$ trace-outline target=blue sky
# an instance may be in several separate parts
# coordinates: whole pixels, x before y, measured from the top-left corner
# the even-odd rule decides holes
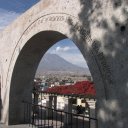
[[[76,65],[83,67],[87,67],[87,65],[85,59],[84,60],[83,56],[79,50],[76,46],[71,40],[67,39],[66,39],[64,40],[63,40],[59,42],[58,42],[54,45],[48,50],[48,53],[56,54],[60,56],[66,60]]]
[[[1,31],[8,25],[12,22],[19,16],[28,9],[35,4],[41,0],[0,0],[0,31]],[[82,55],[78,49],[72,41],[68,39],[66,39],[57,43],[47,51],[49,52],[47,53],[56,54],[62,57],[68,61],[79,66],[83,67],[87,67],[86,62]]]
[[[24,12],[28,9],[33,5],[37,3],[39,0],[0,0],[0,30],[2,30],[15,19]]]

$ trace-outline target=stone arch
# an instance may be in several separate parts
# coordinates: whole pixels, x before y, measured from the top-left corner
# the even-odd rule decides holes
[[[20,52],[20,53],[16,62],[13,73],[12,78],[10,90],[10,99],[9,103],[10,107],[9,108],[9,120],[10,124],[21,123],[23,123],[24,122],[23,117],[24,116],[23,109],[23,105],[22,101],[24,100],[29,102],[32,100],[31,98],[33,81],[35,74],[37,68],[40,61],[42,57],[49,48],[50,47],[55,43],[60,40],[66,38],[66,36],[54,31],[43,31],[33,36],[25,45]],[[16,113],[18,113],[19,117],[19,120],[17,117]],[[19,109],[21,110],[20,113],[19,113]],[[14,105],[14,103],[18,104],[16,105]],[[13,105],[11,105],[12,103]]]
[[[23,106],[22,101],[25,99],[31,101],[31,90],[32,80],[33,80],[36,69],[39,62],[44,53],[48,50],[48,48],[58,41],[59,41],[66,38],[70,38],[76,45],[79,48],[83,55],[86,59],[94,80],[97,85],[102,85],[97,88],[100,88],[101,93],[98,93],[100,99],[101,98],[105,99],[106,97],[105,92],[104,83],[104,78],[102,77],[102,73],[100,69],[98,61],[95,57],[95,53],[92,51],[94,50],[95,52],[95,48],[93,49],[90,46],[94,43],[92,39],[91,38],[89,30],[88,32],[88,27],[86,24],[82,25],[78,18],[70,14],[66,13],[61,13],[55,12],[57,13],[50,13],[40,16],[40,15],[30,23],[28,25],[24,30],[20,36],[16,40],[15,44],[11,43],[14,47],[12,53],[11,51],[11,55],[8,67],[6,81],[6,89],[7,94],[4,99],[4,106],[6,106],[3,111],[2,120],[2,121],[7,123],[10,124],[20,124],[24,122],[23,111]],[[73,36],[74,33],[77,36]],[[35,59],[32,58],[35,56]],[[43,24],[48,24],[46,25]],[[18,113],[18,118],[17,116]]]
[[[3,81],[2,100],[3,106],[2,121],[10,124],[23,123],[23,118],[22,120],[23,115],[21,114],[22,110],[19,105],[20,112],[16,106],[16,96],[19,95],[19,99],[18,104],[21,105],[21,100],[24,99],[25,94],[32,89],[28,87],[26,91],[22,88],[20,84],[15,81],[20,76],[16,75],[19,71],[20,66],[24,68],[24,65],[19,65],[20,61],[32,66],[33,65],[32,61],[28,62],[23,55],[27,54],[31,58],[29,54],[25,49],[29,49],[27,48],[30,47],[30,54],[35,48],[30,45],[34,40],[34,42],[43,40],[44,46],[51,47],[46,43],[52,40],[51,45],[55,43],[54,41],[60,40],[64,38],[69,38],[75,42],[77,46],[81,51],[83,55],[86,59],[90,70],[94,80],[96,86],[97,98],[99,102],[97,104],[98,111],[99,127],[106,127],[127,128],[128,114],[127,108],[128,104],[121,99],[128,99],[127,87],[128,79],[128,66],[126,66],[128,62],[127,52],[128,50],[127,45],[128,39],[127,32],[128,34],[127,13],[127,1],[120,2],[113,0],[107,0],[103,1],[99,0],[94,1],[78,0],[68,1],[70,0],[46,0],[48,1],[43,0],[29,10],[19,18],[12,24],[1,33],[0,34],[0,54],[1,62],[3,66]],[[17,118],[11,114],[15,114],[17,111],[20,116]],[[38,56],[36,61],[34,61],[38,63],[40,57]],[[26,83],[31,84],[31,80],[28,82],[26,78]],[[20,86],[22,90],[16,90]],[[35,51],[35,55],[40,51]],[[46,33],[51,35],[48,37]],[[33,71],[33,73],[36,68],[36,66]],[[121,78],[123,80],[118,80]],[[31,76],[31,79],[34,74]],[[15,103],[14,105],[13,99]]]
[[[3,84],[3,70],[1,60],[0,63],[0,119],[1,121],[2,108],[3,107],[2,102],[2,97],[1,96]]]
[[[85,25],[83,29],[77,18],[73,16],[68,14],[57,13],[55,14],[48,14],[40,17],[27,27],[28,28],[24,31],[19,40],[16,44],[13,52],[9,66],[7,77],[7,79],[10,84],[9,97],[9,106],[8,123],[10,124],[23,123],[23,106],[22,102],[24,99],[30,101],[31,101],[31,87],[37,66],[44,53],[53,45],[58,41],[59,41],[66,38],[70,38],[76,45],[80,50],[87,61],[94,78],[94,82],[96,80],[101,86],[103,82],[104,82],[102,76],[101,72],[99,69],[99,64],[98,64],[94,55],[93,51],[89,50],[87,46],[85,46],[89,44],[93,44],[92,40],[90,37],[88,32],[85,27]],[[72,26],[74,30],[77,34],[77,36],[80,36],[80,39],[75,38],[70,31],[70,25]],[[39,29],[37,28],[41,28],[45,20],[49,21],[49,26],[43,27],[43,29]],[[99,88],[102,90],[102,94],[100,93],[101,96],[105,98],[105,91],[103,87]],[[58,23],[56,26],[56,22],[53,22],[53,18]],[[54,31],[56,30],[59,25],[59,31]],[[19,118],[16,117],[17,113],[19,113]],[[99,76],[95,75],[95,74],[99,73]],[[64,29],[67,28],[66,30]]]
[[[0,88],[4,87],[3,86],[3,68],[1,60],[0,62]]]

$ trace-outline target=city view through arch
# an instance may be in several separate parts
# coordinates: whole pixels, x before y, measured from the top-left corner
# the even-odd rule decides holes
[[[51,47],[44,55],[41,60],[36,73],[34,81],[34,92],[32,97],[33,97],[34,102],[40,106],[48,106],[46,105],[51,104],[49,107],[53,110],[51,115],[54,120],[54,115],[59,115],[55,112],[55,114],[53,111],[60,111],[66,112],[70,113],[66,117],[72,125],[73,128],[76,124],[72,124],[72,119],[68,119],[70,116],[70,114],[77,114],[78,122],[79,122],[79,115],[81,115],[85,117],[86,118],[90,118],[95,119],[90,124],[96,127],[97,123],[96,118],[96,109],[95,107],[96,103],[96,99],[95,94],[96,96],[95,86],[90,72],[85,59],[77,47],[72,41],[68,39],[65,39],[58,42]],[[66,103],[65,98],[68,98],[69,101],[66,109],[65,105]],[[83,123],[79,123],[79,125],[83,126],[81,125],[86,122],[87,124],[87,122],[83,120]],[[59,117],[63,120],[66,116],[61,116]],[[39,111],[37,107],[37,109],[37,114]],[[59,121],[57,121],[58,126],[59,125]],[[88,124],[85,125],[88,126]],[[70,124],[69,127],[71,126]]]
[[[64,39],[64,40],[58,42],[49,49],[44,55],[41,60],[36,73],[36,78],[38,75],[38,77],[45,74],[59,74],[67,76],[67,74],[71,75],[82,76],[87,76],[91,77],[91,75],[88,67],[86,61],[81,53],[77,47],[72,41],[68,39]]]
[[[72,117],[69,121],[69,115],[67,117],[67,111],[70,115],[79,114],[77,117],[79,123],[83,115],[84,116],[83,123],[79,124],[82,125],[86,122],[88,127],[90,124],[90,117],[95,119],[95,113],[94,109],[95,103],[95,97],[92,96],[95,94],[94,85],[89,71],[87,65],[80,52],[70,40],[64,40],[60,42],[61,44],[57,43],[52,49],[45,54],[42,60],[44,62],[46,56],[55,56],[51,57],[55,62],[55,58],[61,58],[55,65],[52,61],[52,66],[60,67],[59,66],[59,61],[61,68],[57,69],[54,67],[50,69],[52,70],[47,71],[45,66],[42,76],[41,68],[37,70],[37,77],[34,81],[32,100],[28,101],[31,102],[31,106],[27,103],[27,107],[26,109],[22,107],[21,102],[18,98],[15,98],[15,94],[18,92],[22,92],[22,96],[27,99],[27,97],[24,92],[28,93],[27,92],[25,84],[28,85],[32,85],[29,78],[34,73],[30,70],[33,68],[29,65],[34,65],[35,68],[37,63],[33,60],[38,58],[33,56],[39,54],[36,50],[40,49],[39,46],[34,47],[35,43],[39,44],[39,40],[36,41],[37,38],[43,39],[46,35],[42,30],[42,37],[39,36],[41,33],[36,34],[25,44],[23,49],[19,49],[19,55],[15,66],[14,73],[12,79],[11,85],[11,89],[17,92],[11,92],[10,95],[11,98],[10,103],[11,104],[15,102],[14,106],[9,107],[10,116],[9,117],[13,123],[17,121],[21,121],[22,123],[23,115],[23,110],[28,110],[24,112],[28,116],[24,115],[25,123],[29,123],[36,126],[40,125],[46,125],[45,123],[43,124],[42,121],[43,120],[42,116],[46,116],[45,119],[48,115],[48,119],[46,122],[48,122],[48,128],[49,126],[49,118],[50,114],[51,114],[57,110],[63,110],[63,114],[61,122],[61,127],[68,123],[73,122],[70,124],[76,123],[72,121]],[[19,110],[19,106],[22,109],[19,120],[18,120],[14,113]],[[90,102],[90,98],[93,99],[93,106]],[[42,109],[43,106],[48,107],[46,110]],[[54,117],[54,115],[57,115],[59,111],[57,113],[52,115],[52,120]],[[59,39],[59,33],[52,32],[55,34],[58,34]],[[52,113],[50,112],[49,108],[52,109]],[[22,70],[22,67],[24,70],[26,66],[26,71]],[[29,62],[27,66],[25,62]],[[44,76],[48,73],[48,77]],[[68,102],[64,101],[68,98]],[[89,119],[87,122],[85,118]],[[51,33],[51,37],[54,37]],[[63,62],[65,64],[63,67]],[[49,67],[46,63],[45,65]],[[69,52],[68,54],[65,52]],[[42,115],[42,111],[44,114]],[[56,122],[58,121],[56,118]],[[18,88],[21,87],[22,89]],[[21,91],[26,90],[23,92]],[[47,35],[48,38],[48,32]],[[68,44],[69,45],[63,45]],[[91,91],[91,96],[90,94]],[[31,110],[32,107],[32,112]],[[40,116],[41,113],[41,118]],[[53,126],[53,121],[52,124]],[[48,112],[47,111],[48,108]]]
[[[30,124],[23,127],[24,128],[30,127],[53,128],[100,128],[128,128],[128,103],[123,100],[128,98],[128,46],[128,4],[127,0],[104,0],[106,1],[98,0],[48,0],[0,0],[0,127],[5,128],[7,123],[7,125],[16,125],[16,126],[7,126],[11,128],[17,128],[22,127],[16,124]],[[88,78],[85,80],[79,78],[78,66],[85,69],[86,65],[79,61],[79,65],[78,62],[80,56],[74,55],[73,59],[68,56],[65,57],[61,55],[72,47],[59,45],[55,47],[53,45],[61,40],[68,38],[75,42],[84,57],[87,61],[93,80]],[[54,55],[52,63],[52,66],[57,66],[60,62],[71,63],[69,68],[67,72],[64,65],[62,68],[62,72],[54,67],[54,71],[46,71],[46,66],[42,77],[42,72],[39,68],[36,75],[37,68],[42,57],[44,62],[47,55]],[[55,65],[53,62],[56,57],[62,58]],[[77,65],[76,69],[76,74],[71,71],[74,64]],[[49,54],[45,54],[50,47],[54,48],[48,53]],[[47,77],[44,74],[49,73]],[[87,77],[84,73],[82,76]],[[14,23],[10,23],[15,19]],[[54,75],[59,74],[59,77]],[[34,6],[30,8],[33,4]],[[26,11],[29,7],[30,9]]]

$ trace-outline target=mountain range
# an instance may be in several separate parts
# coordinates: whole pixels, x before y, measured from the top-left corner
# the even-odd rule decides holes
[[[80,67],[71,63],[67,61],[61,57],[55,54],[50,54],[48,53],[44,55],[39,65],[37,70],[37,74],[50,73],[68,73],[81,74],[90,75],[90,72],[88,68],[86,68]]]

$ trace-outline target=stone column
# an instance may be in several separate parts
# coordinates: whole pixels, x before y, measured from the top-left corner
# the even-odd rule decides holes
[[[2,106],[1,93],[1,75],[0,78],[0,119],[1,121],[1,116]]]
[[[88,103],[85,98],[85,116],[89,116],[90,118],[90,108]]]
[[[54,96],[54,109],[57,109],[57,96]]]
[[[77,98],[77,105],[81,105],[81,99]]]
[[[49,96],[46,102],[46,107],[48,107],[46,110],[46,117],[51,118],[52,116],[52,109],[51,111],[52,107],[53,96]]]
[[[72,99],[70,98],[66,98],[64,99],[65,103],[64,112],[72,113]],[[71,124],[71,114],[69,114],[65,113],[64,120],[64,124]]]
[[[89,117],[94,118],[96,118],[95,108],[96,110],[95,105],[95,101],[93,100],[88,101],[90,102],[89,109]],[[96,120],[91,119],[90,122],[90,128],[96,128],[97,123]]]

